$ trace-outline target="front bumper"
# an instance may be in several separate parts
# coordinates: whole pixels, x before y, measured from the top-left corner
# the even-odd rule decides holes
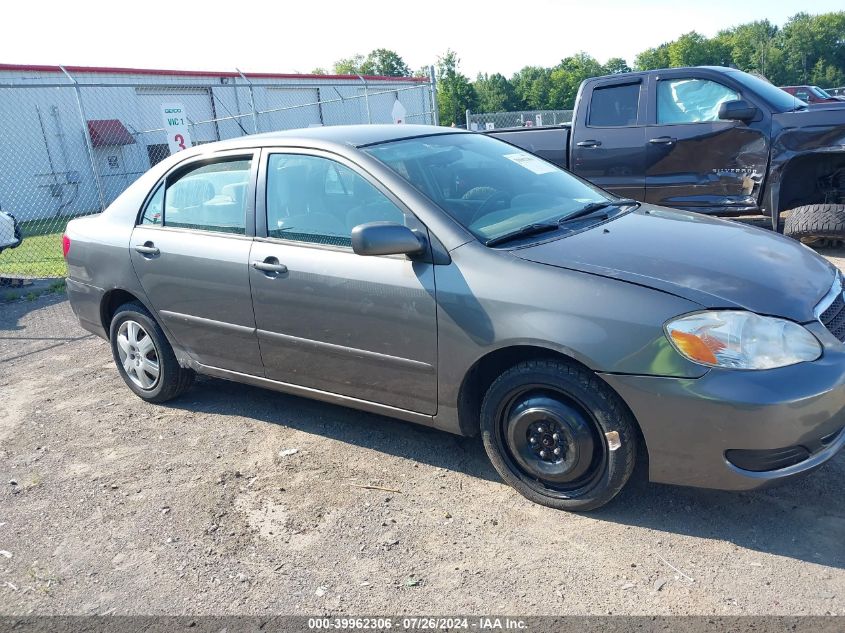
[[[817,361],[766,371],[742,371],[714,369],[697,379],[600,374],[624,399],[640,424],[648,451],[650,480],[657,482],[729,490],[746,490],[764,487],[817,468],[830,459],[845,446],[845,346],[830,335],[821,324],[807,326],[826,345],[823,357]],[[725,456],[728,451],[770,451],[806,446],[808,456],[797,463],[771,470],[748,470],[735,465]]]

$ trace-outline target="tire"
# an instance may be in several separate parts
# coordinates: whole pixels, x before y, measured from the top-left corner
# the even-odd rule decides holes
[[[636,422],[618,395],[590,371],[576,364],[558,360],[532,360],[519,363],[504,372],[491,385],[482,401],[480,421],[483,442],[491,462],[504,481],[529,500],[556,509],[572,511],[587,511],[601,507],[613,499],[627,483],[634,469],[638,447],[638,438]],[[546,451],[541,459],[539,450]]]
[[[180,367],[172,348],[158,323],[144,306],[137,302],[130,302],[120,306],[113,316],[110,327],[110,340],[113,357],[122,378],[129,388],[143,400],[153,403],[161,403],[174,399],[186,391],[192,384],[194,377],[194,371]]]
[[[808,244],[812,244],[826,240],[845,240],[845,205],[839,204],[814,204],[798,207],[789,211],[784,227],[784,234],[795,239]]]

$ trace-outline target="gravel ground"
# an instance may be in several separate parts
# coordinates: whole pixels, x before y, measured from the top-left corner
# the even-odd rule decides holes
[[[50,296],[0,307],[0,614],[475,614],[845,614],[845,512],[842,505],[845,453],[808,477],[768,491],[737,494],[648,484],[640,471],[613,505],[587,515],[566,514],[531,504],[498,480],[477,438],[461,438],[389,419],[204,377],[186,396],[165,406],[148,405],[132,395],[119,378],[106,343],[81,331],[62,297]],[[844,252],[825,253],[842,266]]]

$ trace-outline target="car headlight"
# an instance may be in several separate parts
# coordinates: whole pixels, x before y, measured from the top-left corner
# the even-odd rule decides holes
[[[739,369],[767,369],[786,366],[805,361],[814,361],[822,355],[822,348],[817,339],[804,327],[794,322],[744,311],[709,311],[689,314],[672,320],[664,326],[667,337],[680,354],[692,361],[703,365]]]

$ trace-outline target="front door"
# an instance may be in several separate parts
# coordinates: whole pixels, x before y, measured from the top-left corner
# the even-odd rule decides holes
[[[437,335],[433,265],[403,256],[362,257],[351,250],[351,229],[359,224],[376,221],[404,223],[424,231],[425,227],[375,182],[348,163],[330,155],[283,151],[266,153],[262,163],[257,209],[260,235],[252,247],[250,277],[257,330],[267,378],[429,415],[436,413],[437,387],[436,383]]]
[[[164,325],[178,344],[195,360],[206,365],[252,374],[263,375],[251,301],[248,266],[252,238],[247,230],[247,219],[252,217],[254,155],[250,153],[209,161],[200,161],[168,176],[148,202],[131,237],[130,254],[134,269],[146,294]]]
[[[647,160],[645,201],[660,205],[710,213],[758,213],[761,189],[768,164],[769,144],[762,121],[748,123],[718,119],[719,108],[722,102],[744,98],[737,87],[731,87],[711,79],[687,76],[658,77],[650,89],[653,96],[645,150]]]
[[[641,105],[645,103],[645,90],[641,78],[613,79],[608,83],[587,87],[579,102],[589,105],[577,109],[571,144],[571,171],[597,185],[620,196],[643,201],[645,193],[645,158],[642,151],[645,136],[644,117]]]

